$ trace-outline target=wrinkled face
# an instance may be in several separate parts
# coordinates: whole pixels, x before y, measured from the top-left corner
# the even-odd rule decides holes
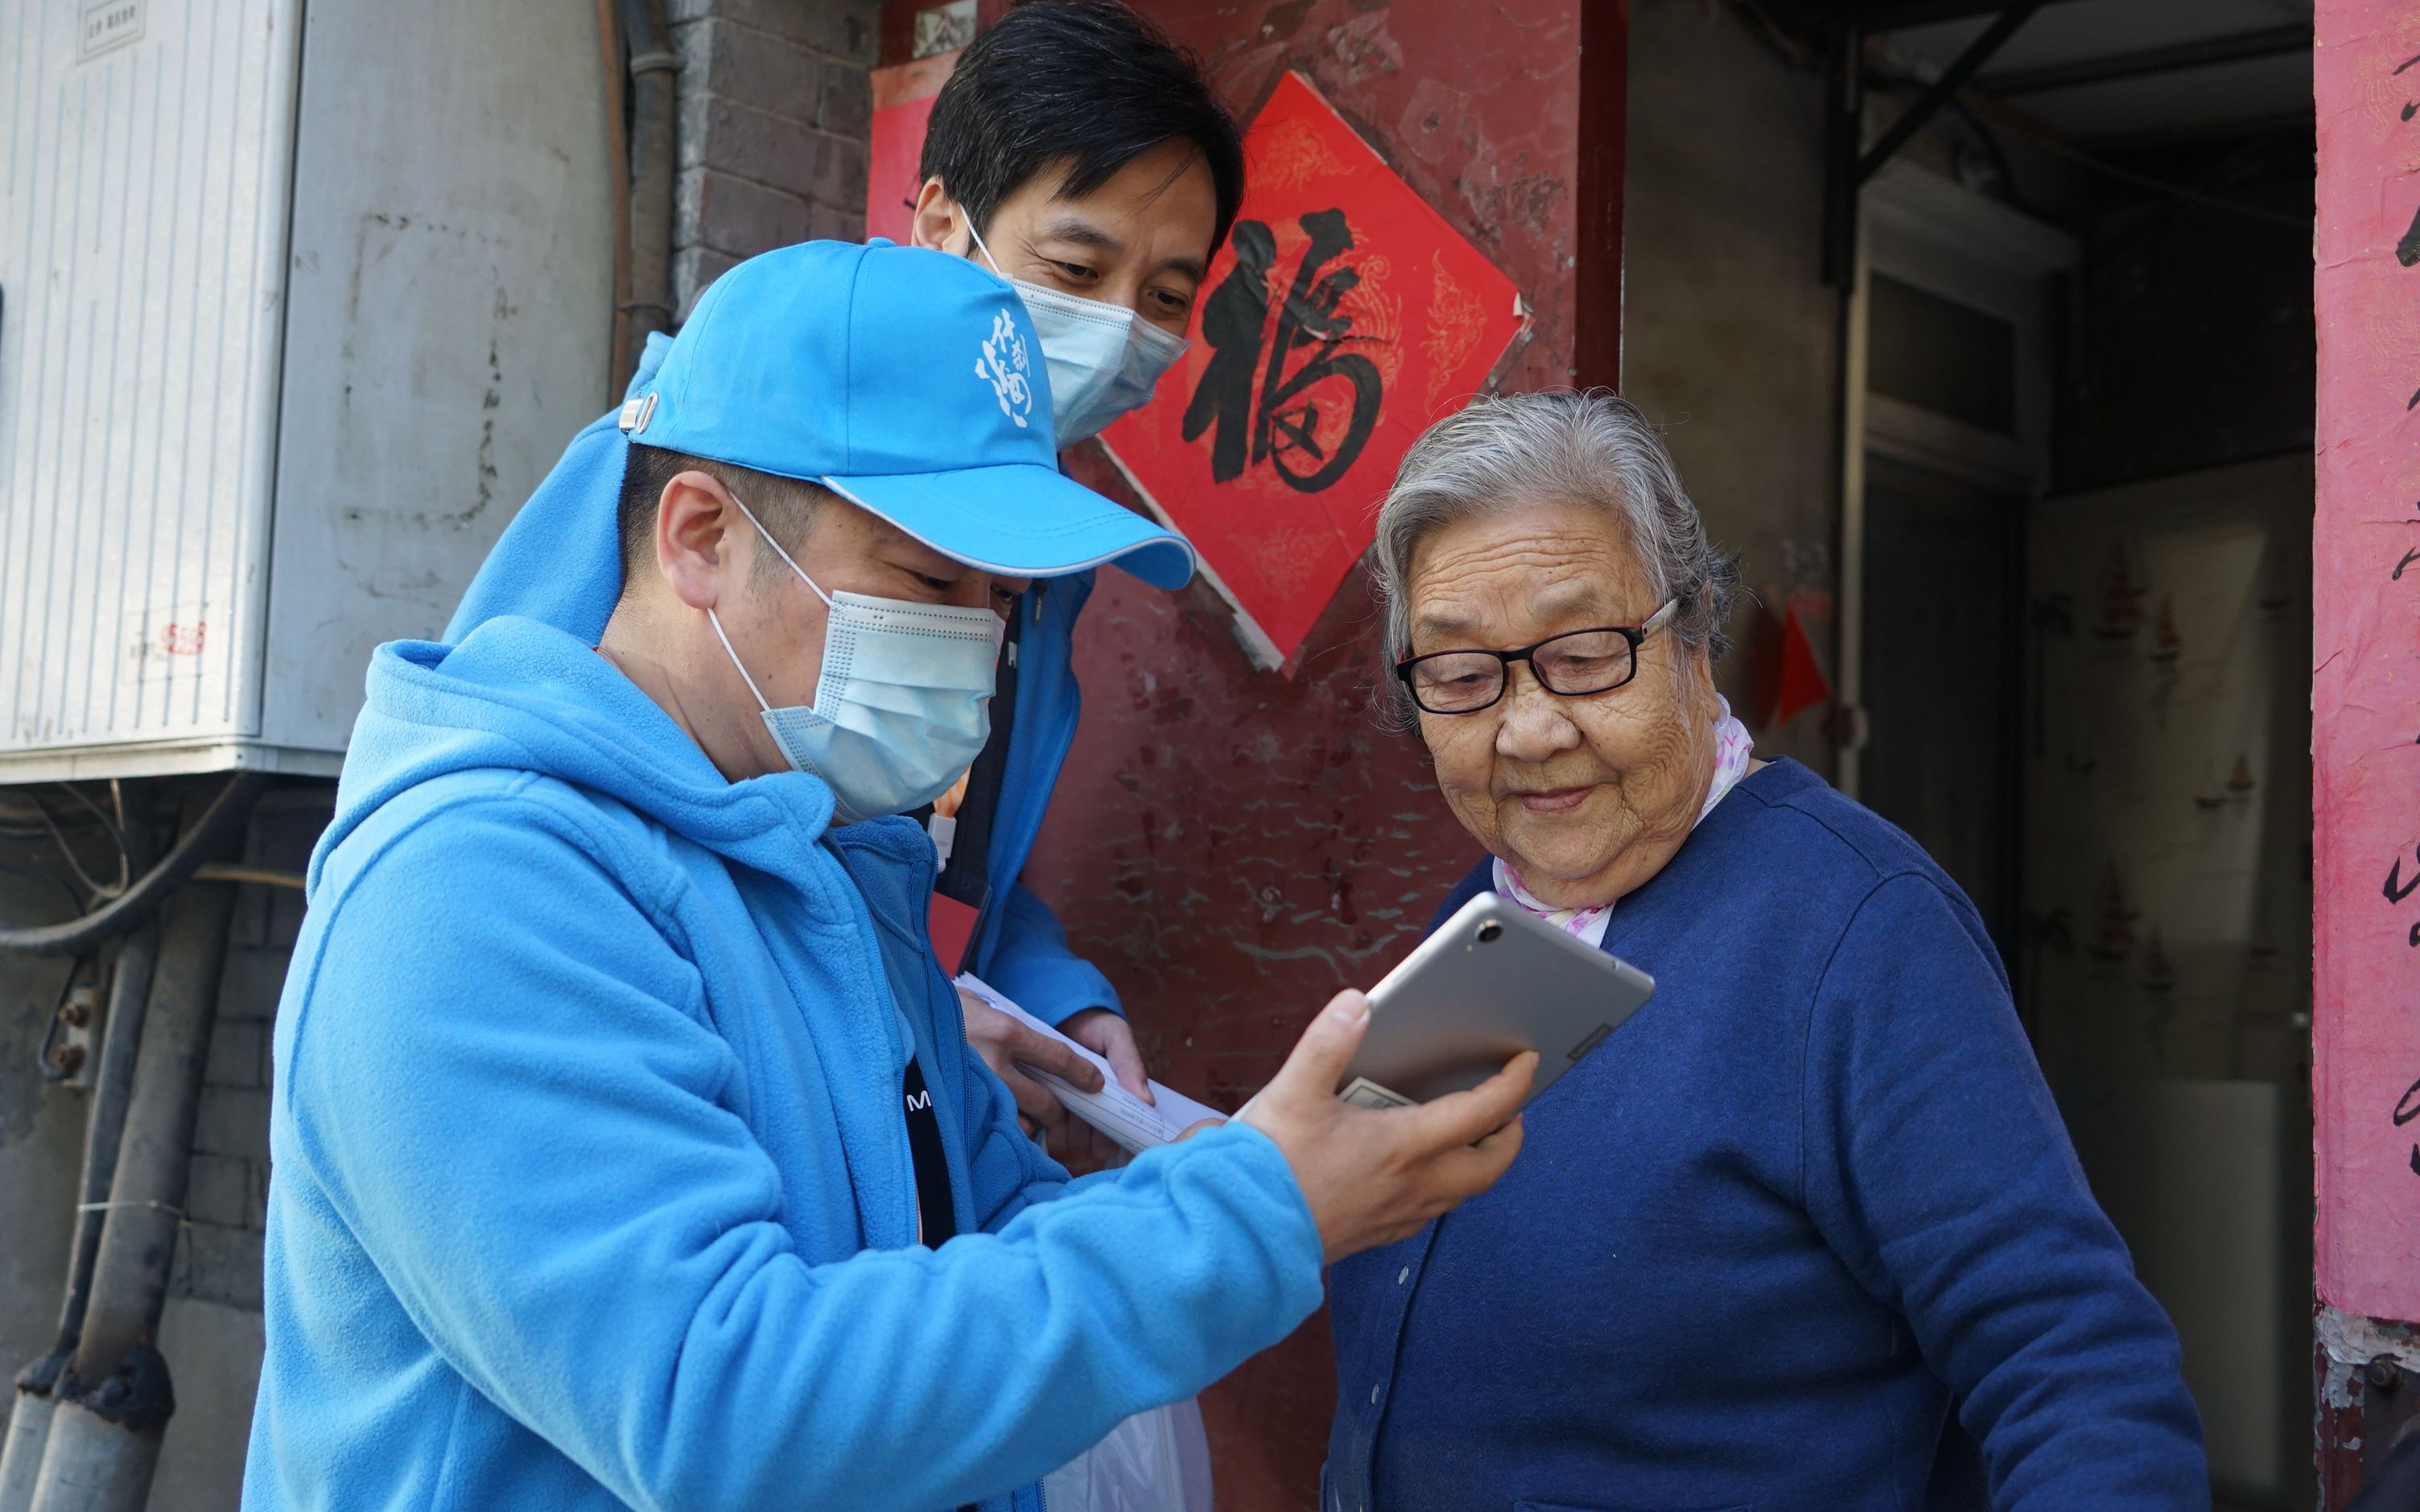
[[[1501,701],[1474,714],[1419,716],[1443,795],[1460,822],[1493,854],[1504,859],[1540,900],[1561,907],[1607,904],[1656,874],[1686,838],[1713,779],[1715,707],[1709,657],[1661,630],[1639,646],[1637,674],[1618,689],[1566,698],[1544,690],[1527,663],[1512,666]],[[1448,525],[1422,540],[1412,556],[1406,584],[1411,656],[1458,649],[1514,650],[1568,631],[1644,625],[1662,606],[1611,512],[1593,506],[1533,501]]]

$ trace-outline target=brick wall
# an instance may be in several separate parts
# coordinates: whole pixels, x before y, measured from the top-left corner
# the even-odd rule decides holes
[[[269,1175],[268,1147],[271,1024],[303,911],[302,894],[291,888],[245,886],[240,891],[197,1118],[186,1213],[172,1280],[172,1294],[256,1311],[261,1304],[262,1236]],[[273,793],[256,812],[246,842],[246,864],[300,873],[332,812],[333,788],[314,786]]]
[[[861,238],[871,103],[869,71],[874,62],[879,0],[672,0],[673,41],[683,66],[677,77],[677,156],[675,245],[675,306],[683,319],[712,278],[746,256],[805,239]]]

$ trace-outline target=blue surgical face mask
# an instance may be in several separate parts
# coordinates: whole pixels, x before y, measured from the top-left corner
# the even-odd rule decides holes
[[[1098,434],[1116,419],[1147,404],[1157,381],[1187,349],[1188,343],[1140,319],[1134,310],[1012,279],[1034,325],[1048,373],[1056,445],[1062,450]],[[996,273],[1001,272],[979,234],[970,229],[975,243]]]
[[[971,764],[989,738],[988,709],[1005,623],[989,609],[931,605],[850,594],[826,594],[736,497],[734,501],[781,558],[829,607],[823,660],[813,706],[771,706],[737,656],[712,609],[708,620],[758,702],[768,733],[792,767],[820,778],[833,791],[836,825],[915,810],[943,795]]]

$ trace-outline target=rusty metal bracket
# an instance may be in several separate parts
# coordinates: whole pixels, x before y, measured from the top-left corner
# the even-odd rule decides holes
[[[1864,185],[1954,97],[2047,0],[2031,0],[2003,8],[1993,23],[1906,109],[1870,147],[1860,147],[1864,117],[1863,51],[1874,21],[1863,8],[1854,7],[1834,33],[1826,66],[1831,75],[1827,122],[1823,218],[1820,252],[1822,280],[1825,285],[1845,290],[1854,278],[1860,193]]]
[[[2378,1479],[2394,1451],[2420,1433],[2420,1329],[2409,1323],[2348,1313],[2320,1301],[2314,1311],[2314,1369],[2318,1397],[2317,1443],[2321,1507],[2327,1512],[2343,1512],[2359,1491]]]
[[[2004,8],[1989,28],[1963,51],[1857,162],[1854,182],[1861,187],[1957,93],[2041,7],[2042,0],[2034,0]]]

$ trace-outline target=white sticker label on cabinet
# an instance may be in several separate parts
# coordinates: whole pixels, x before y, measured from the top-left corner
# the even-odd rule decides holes
[[[121,680],[141,684],[198,678],[218,638],[223,635],[214,607],[204,602],[144,610],[127,618]]]
[[[79,10],[80,59],[86,59],[137,39],[143,34],[146,0],[84,0]]]

